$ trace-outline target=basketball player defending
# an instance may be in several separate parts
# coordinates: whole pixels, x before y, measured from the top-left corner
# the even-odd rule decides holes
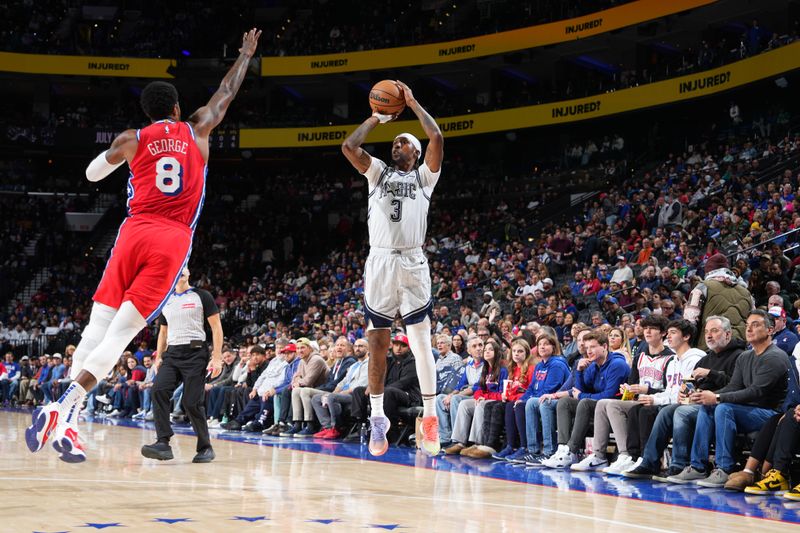
[[[194,230],[200,215],[205,193],[206,166],[209,156],[209,134],[222,120],[244,79],[261,33],[254,28],[244,35],[240,55],[208,103],[182,122],[177,90],[167,82],[151,82],[141,93],[142,108],[152,123],[140,130],[126,130],[115,139],[110,148],[91,162],[86,170],[87,178],[94,183],[101,180],[127,161],[130,169],[127,191],[128,216],[121,225],[110,257],[96,292],[90,318],[74,355],[70,377],[74,380],[57,401],[34,411],[32,424],[26,431],[26,443],[32,452],[39,451],[49,440],[65,462],[82,462],[87,457],[77,435],[77,419],[85,394],[112,369],[122,352],[140,330],[159,315],[189,259]],[[219,360],[211,362],[217,367],[221,364]]]
[[[369,186],[368,207],[368,224],[370,251],[366,264],[364,293],[370,353],[368,390],[370,395],[371,417],[370,454],[377,456],[384,454],[388,448],[387,433],[391,424],[383,411],[383,397],[391,324],[399,312],[406,326],[406,331],[415,360],[424,406],[421,449],[432,456],[439,453],[438,421],[435,410],[436,372],[431,346],[430,317],[432,306],[430,273],[427,260],[422,250],[426,234],[430,197],[439,178],[443,156],[443,138],[437,123],[414,98],[412,91],[406,84],[397,81],[408,107],[416,114],[429,141],[423,163],[418,165],[422,155],[421,142],[408,132],[397,135],[392,144],[392,167],[360,148],[370,131],[378,125],[395,119],[396,115],[373,114],[346,139],[342,146],[343,153],[355,168],[367,178]]]

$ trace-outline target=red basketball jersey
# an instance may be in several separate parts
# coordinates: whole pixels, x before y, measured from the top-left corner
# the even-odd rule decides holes
[[[137,131],[138,148],[132,162],[127,191],[128,199],[127,204],[129,216],[142,215],[158,215],[186,225],[194,230],[202,208],[205,192],[206,164],[196,143],[193,129],[188,123],[163,120],[154,123]]]

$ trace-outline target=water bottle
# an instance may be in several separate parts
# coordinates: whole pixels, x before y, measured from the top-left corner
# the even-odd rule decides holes
[[[360,427],[359,436],[360,440],[360,444],[363,446],[367,444],[368,440],[368,432],[367,425],[366,423],[362,423]]]

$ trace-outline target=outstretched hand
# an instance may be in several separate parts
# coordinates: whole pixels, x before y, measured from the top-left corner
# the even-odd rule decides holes
[[[240,53],[251,57],[254,55],[257,47],[259,37],[261,36],[262,31],[254,28],[244,34],[243,37],[242,45],[239,50]]]

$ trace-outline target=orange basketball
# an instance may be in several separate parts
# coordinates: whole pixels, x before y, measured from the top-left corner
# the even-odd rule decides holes
[[[382,114],[392,115],[401,113],[405,107],[405,101],[401,91],[397,84],[391,80],[382,80],[373,86],[369,94],[369,102],[373,111]]]

